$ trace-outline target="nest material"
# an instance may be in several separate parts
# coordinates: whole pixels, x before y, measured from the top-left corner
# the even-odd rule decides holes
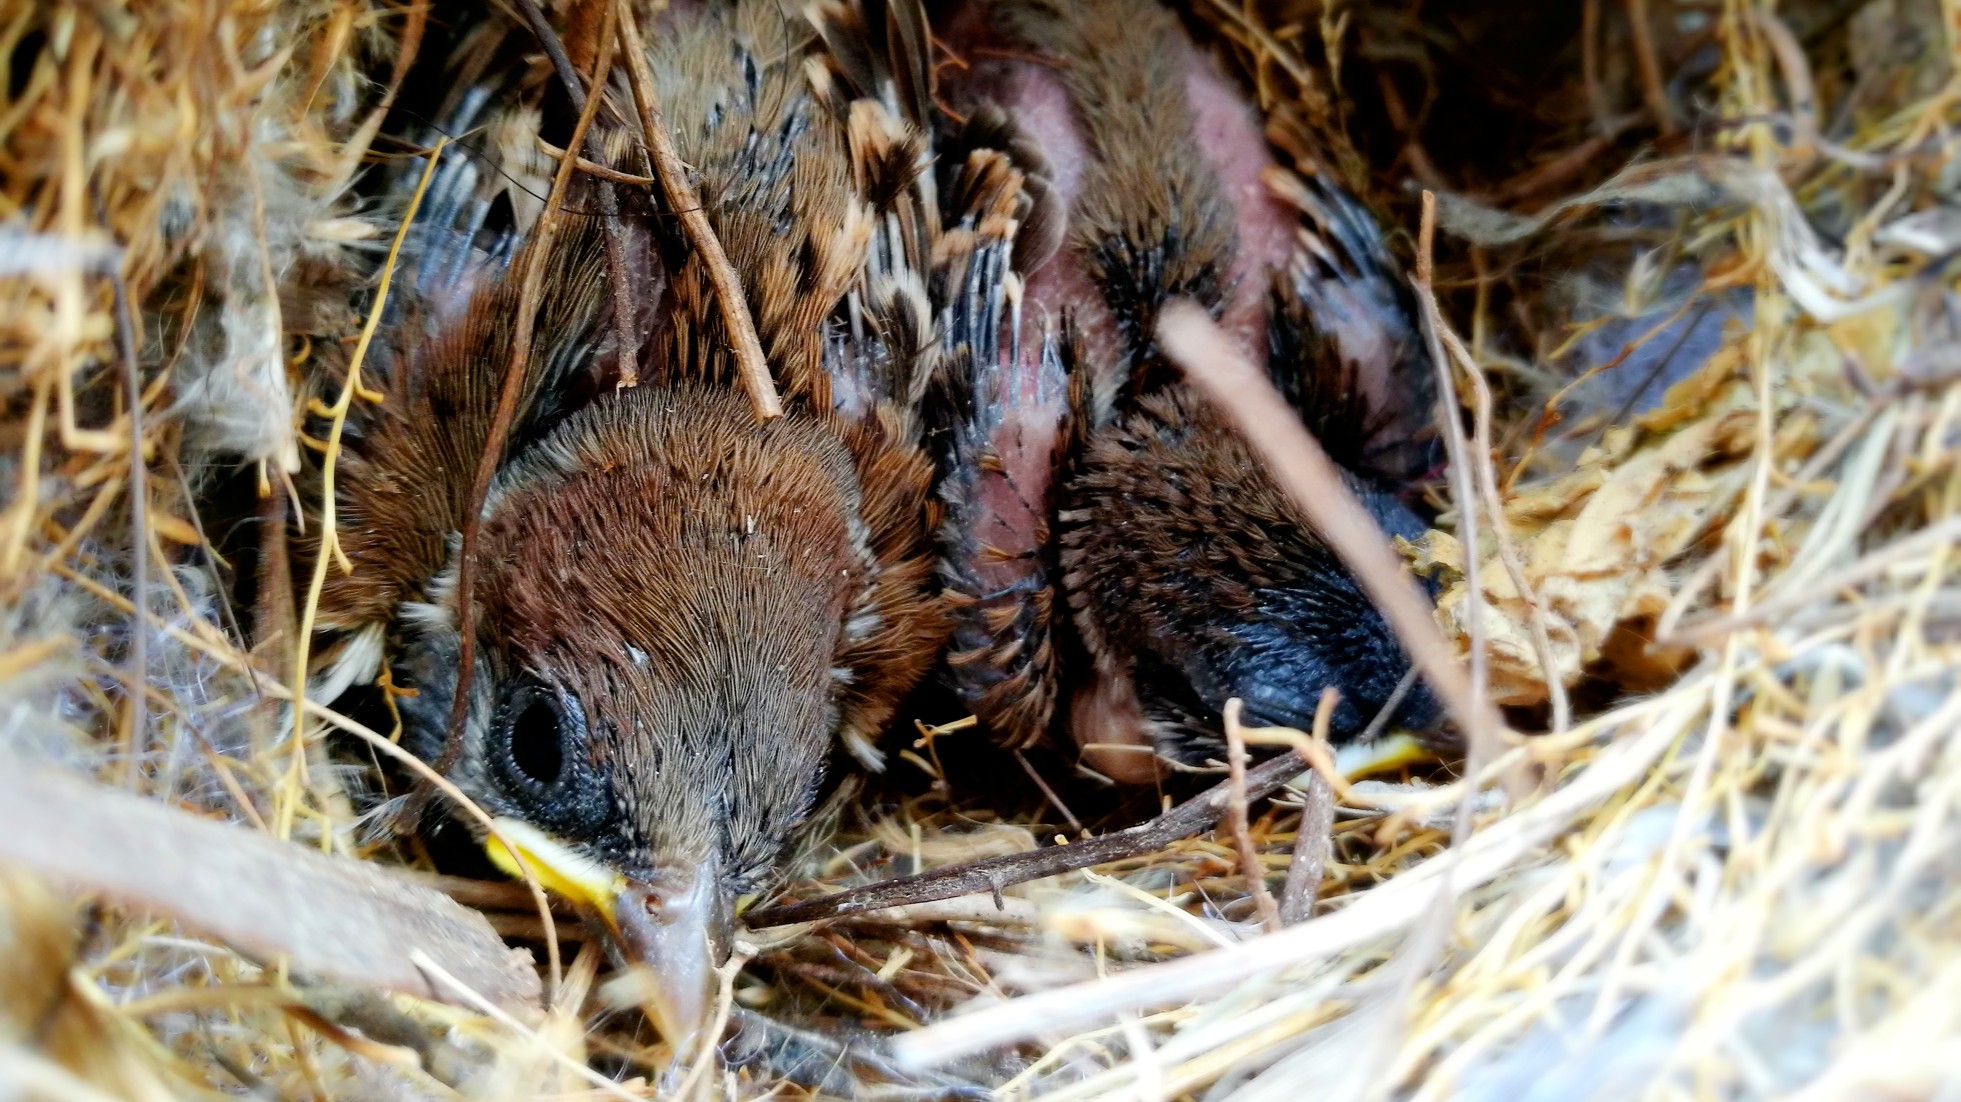
[[[1446,356],[1470,429],[1462,500],[1409,555],[1444,586],[1438,621],[1521,732],[1472,779],[1343,785],[1318,918],[1263,933],[1244,851],[1278,889],[1303,831],[1289,801],[1252,809],[1243,847],[1226,833],[1002,893],[759,933],[751,968],[728,984],[743,1073],[670,1063],[569,913],[541,914],[525,886],[422,876],[522,943],[563,942],[551,1012],[527,1017],[442,990],[444,1001],[325,981],[211,941],[189,901],[77,905],[0,863],[0,1083],[33,1097],[167,1098],[246,1090],[282,1097],[645,1097],[660,1089],[1123,1098],[1922,1098],[1961,1081],[1961,699],[1951,547],[1960,533],[1961,333],[1951,257],[1961,251],[1961,9],[1936,0],[1760,5],[1631,0],[1492,13],[1471,2],[1294,9],[1194,6],[1258,91],[1280,148],[1335,148],[1337,168],[1414,228],[1407,178],[1439,191],[1435,268]],[[294,378],[356,330],[391,212],[366,217],[347,196],[426,18],[413,7],[222,3],[28,7],[0,23],[6,71],[0,482],[0,738],[20,757],[62,760],[181,808],[351,858],[416,865],[413,849],[367,846],[343,788],[366,774],[325,756],[326,721],[289,735],[278,656],[243,651],[227,571],[195,506],[230,469],[278,499],[302,439]],[[968,790],[938,762],[952,723],[899,755],[896,804],[841,796],[834,835],[796,864],[798,895],[1035,846],[1061,813]],[[900,1037],[892,1056],[846,1057],[845,1040]],[[1473,829],[1452,841],[1452,813],[1470,796]],[[1488,130],[1462,127],[1482,99]]]

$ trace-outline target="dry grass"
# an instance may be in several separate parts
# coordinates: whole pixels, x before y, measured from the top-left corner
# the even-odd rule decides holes
[[[1297,23],[1216,0],[1196,6],[1255,80],[1282,144],[1334,130],[1329,68],[1372,92],[1332,158],[1416,227],[1404,177],[1438,191],[1438,343],[1471,431],[1452,501],[1470,501],[1477,539],[1437,533],[1409,552],[1446,587],[1438,622],[1464,655],[1475,630],[1488,642],[1473,670],[1512,728],[1479,777],[1449,782],[1447,769],[1340,786],[1319,916],[1266,933],[1244,870],[1250,859],[1277,890],[1294,851],[1298,803],[1252,807],[1241,847],[1226,830],[1089,872],[825,925],[760,931],[729,999],[751,1070],[672,1067],[571,913],[543,916],[526,886],[419,875],[527,944],[564,942],[550,1010],[516,1018],[451,991],[449,1003],[336,987],[115,905],[78,905],[11,871],[0,876],[0,1089],[43,1098],[648,1097],[657,1086],[760,1095],[791,1071],[837,1095],[911,1077],[916,1096],[984,1086],[1006,1097],[1091,1098],[1932,1098],[1961,1085],[1961,600],[1950,549],[1961,534],[1961,322],[1951,258],[1961,251],[1961,10],[1950,0],[1875,0],[1821,22],[1823,4],[1585,2],[1572,95],[1519,107],[1532,155],[1455,147],[1407,86],[1412,72],[1457,56],[1370,7]],[[348,792],[363,776],[324,748],[340,717],[282,708],[293,654],[239,649],[240,625],[281,611],[226,607],[196,504],[241,460],[279,504],[300,447],[305,372],[346,361],[392,220],[365,216],[344,196],[378,132],[393,60],[414,52],[422,14],[369,2],[172,3],[27,6],[0,19],[8,98],[0,125],[0,742],[30,758],[56,757],[163,801],[344,857],[423,865],[413,848],[365,845]],[[840,799],[836,837],[799,863],[798,896],[1034,846],[1052,829],[939,775],[942,740],[976,737],[949,723],[900,756],[900,803]],[[839,1063],[839,1036],[897,1037],[892,1056]],[[1673,387],[1644,403],[1640,376],[1658,363]],[[117,282],[136,321],[119,341]]]

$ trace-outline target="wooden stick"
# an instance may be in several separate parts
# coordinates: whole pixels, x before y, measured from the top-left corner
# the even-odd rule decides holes
[[[628,389],[638,384],[637,360],[640,346],[633,326],[634,314],[627,269],[624,234],[620,222],[620,204],[613,182],[637,182],[644,187],[653,181],[617,173],[583,157],[575,157],[577,167],[602,178],[596,189],[605,235],[605,245],[613,294],[612,326],[614,330],[619,387]],[[575,109],[586,118],[588,92],[555,30],[534,0],[517,0],[518,10],[550,60]],[[615,9],[609,5],[604,11],[599,55],[594,64],[593,86],[603,89],[610,76],[614,41],[612,26]],[[595,158],[603,155],[603,144],[598,135],[588,134],[587,141]],[[539,138],[538,143],[561,160],[568,151],[556,150]]]
[[[1334,806],[1332,788],[1318,770],[1309,774],[1301,816],[1286,878],[1283,883],[1279,914],[1282,925],[1295,925],[1313,917],[1331,853]]]
[[[524,267],[512,346],[494,414],[474,473],[460,536],[456,600],[459,640],[457,683],[447,719],[444,748],[434,771],[447,776],[460,758],[475,669],[476,631],[473,612],[477,554],[483,508],[513,422],[527,373],[546,264],[563,216],[563,203],[577,159],[565,158],[560,161],[551,192],[521,261]],[[589,96],[576,122],[568,148],[579,149],[603,96]],[[551,993],[555,996],[563,977],[556,940],[547,943]],[[610,60],[601,55],[601,67]]]
[[[1249,800],[1245,786],[1247,753],[1240,723],[1243,701],[1235,696],[1227,701],[1223,716],[1228,753],[1230,799],[1226,813],[1248,891],[1254,900],[1264,928],[1270,933],[1278,931],[1282,924],[1280,912],[1265,884],[1264,870],[1252,840],[1248,811]]]
[[[667,200],[702,261],[721,308],[724,321],[734,348],[740,378],[759,420],[779,418],[784,412],[739,279],[720,243],[687,176],[688,169],[676,151],[664,123],[649,64],[632,12],[619,0],[618,30],[628,66],[629,81],[654,173]]]
[[[1644,99],[1662,136],[1672,136],[1676,129],[1658,57],[1646,0],[1624,0]]]
[[[1279,907],[1280,922],[1284,925],[1295,925],[1312,917],[1332,850],[1334,795],[1328,779],[1317,768],[1308,777],[1303,806]],[[1339,699],[1337,691],[1330,686],[1323,691],[1315,713],[1313,736],[1316,744],[1325,750],[1334,707]],[[1413,668],[1404,678],[1377,717],[1377,722],[1394,713],[1414,680]]]
[[[747,915],[744,922],[752,929],[806,922],[981,893],[998,893],[1003,887],[1157,851],[1213,825],[1226,813],[1234,798],[1234,785],[1228,780],[1144,824],[1085,841],[988,859],[852,889],[809,901],[759,909]],[[1244,772],[1244,801],[1266,797],[1310,767],[1298,756],[1289,752]]]

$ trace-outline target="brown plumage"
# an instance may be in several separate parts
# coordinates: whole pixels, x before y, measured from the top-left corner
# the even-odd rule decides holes
[[[899,701],[934,663],[946,628],[934,569],[937,511],[918,409],[934,356],[929,265],[939,222],[916,114],[924,87],[923,20],[907,5],[824,6],[813,16],[831,43],[767,2],[689,13],[662,29],[649,60],[676,144],[746,294],[787,413],[759,424],[737,386],[718,301],[678,224],[646,193],[619,188],[637,317],[617,326],[603,223],[575,216],[550,248],[521,409],[482,515],[473,609],[455,607],[457,536],[512,346],[520,278],[536,247],[521,209],[507,232],[490,232],[501,177],[461,160],[439,179],[415,272],[415,300],[396,314],[381,404],[365,409],[340,477],[341,542],[356,569],[329,587],[320,622],[339,642],[323,685],[368,679],[389,652],[410,745],[428,761],[442,760],[463,625],[478,633],[467,725],[450,777],[561,883],[589,884],[609,923],[654,963],[671,1030],[695,1026],[735,896],[762,887],[811,804],[833,748],[841,742],[867,761]],[[600,126],[616,168],[644,173],[633,127]],[[520,104],[552,93],[497,88],[492,111],[534,127],[539,114]],[[622,327],[634,347],[640,385],[615,392]],[[576,176],[567,210],[596,211],[601,183]],[[462,96],[457,128],[483,125],[475,93]]]
[[[1009,319],[1006,350],[975,341],[975,359],[999,364],[967,379],[965,479],[949,479],[946,580],[957,615],[951,664],[957,683],[988,727],[1015,744],[1066,729],[1094,766],[1122,779],[1154,776],[1154,754],[1192,763],[1220,755],[1219,717],[1227,698],[1242,697],[1252,720],[1308,727],[1323,687],[1340,690],[1334,734],[1354,738],[1392,697],[1410,665],[1382,618],[1229,427],[1187,386],[1154,345],[1157,311],[1175,297],[1196,299],[1269,368],[1281,389],[1352,474],[1352,485],[1390,532],[1414,537],[1422,525],[1391,491],[1422,470],[1430,450],[1418,438],[1430,415],[1428,375],[1406,289],[1366,212],[1326,180],[1289,178],[1271,163],[1255,111],[1197,52],[1170,13],[1145,0],[1008,0],[964,5],[947,22],[954,50],[981,46],[953,94],[958,108],[1009,119],[1017,133],[998,142],[1033,180],[1024,200],[1030,222],[1068,228],[1016,256],[1021,276],[1004,280],[1023,316]],[[1417,727],[1434,721],[1436,705],[1418,684],[1395,717]]]

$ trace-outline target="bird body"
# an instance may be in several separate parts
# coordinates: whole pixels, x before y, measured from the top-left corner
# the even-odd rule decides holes
[[[1241,698],[1252,720],[1309,728],[1323,688],[1339,690],[1334,734],[1353,738],[1394,698],[1410,667],[1393,633],[1345,569],[1222,418],[1203,402],[1156,347],[1155,318],[1166,302],[1185,297],[1208,309],[1274,379],[1350,471],[1352,485],[1389,533],[1414,537],[1423,525],[1390,489],[1412,471],[1392,468],[1429,417],[1427,374],[1408,295],[1366,211],[1328,181],[1285,178],[1267,152],[1257,113],[1195,49],[1170,12],[1147,0],[971,4],[954,19],[953,48],[974,48],[977,59],[952,93],[959,110],[993,109],[1016,123],[1044,224],[1062,227],[1017,257],[1025,284],[1012,367],[973,378],[971,433],[987,474],[949,501],[948,587],[957,613],[951,669],[982,721],[1016,744],[1066,729],[1095,768],[1118,779],[1149,779],[1161,757],[1196,764],[1220,756],[1220,717],[1227,699]],[[1418,727],[1435,717],[1435,703],[1418,684],[1395,716]],[[1015,500],[1022,525],[991,522],[976,502]]]
[[[618,210],[617,220],[568,216],[555,237],[522,225],[487,236],[500,175],[464,161],[446,177],[415,270],[437,274],[398,315],[378,404],[362,411],[339,483],[340,544],[355,568],[328,587],[320,622],[342,641],[330,679],[360,681],[389,652],[408,743],[504,826],[493,853],[510,845],[588,895],[609,926],[658,973],[663,1030],[684,1035],[699,1023],[737,895],[762,889],[810,808],[836,745],[875,761],[874,739],[938,655],[945,621],[933,575],[935,511],[914,373],[930,369],[926,266],[936,211],[922,186],[924,140],[897,100],[831,75],[817,30],[760,1],[689,12],[665,30],[647,61],[703,210],[739,279],[786,413],[760,422],[737,383],[723,300],[666,199],[576,175],[563,202],[568,211]],[[462,541],[476,465],[487,447],[531,272],[537,297],[518,410],[479,516],[471,607],[458,607]],[[631,129],[616,121],[596,128],[616,172],[645,173]],[[449,740],[466,632],[475,632],[468,704],[456,745]],[[535,91],[481,108],[536,126]]]

